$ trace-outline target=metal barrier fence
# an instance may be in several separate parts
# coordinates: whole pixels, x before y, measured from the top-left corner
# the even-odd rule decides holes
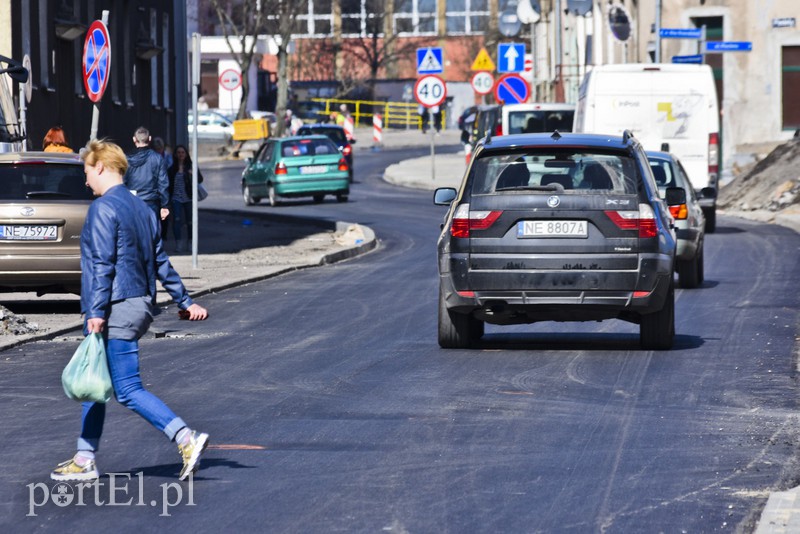
[[[312,98],[311,101],[325,104],[325,111],[315,111],[321,121],[329,117],[332,113],[338,112],[341,104],[346,104],[352,115],[356,125],[372,125],[374,115],[379,113],[382,117],[384,130],[391,128],[422,129],[423,123],[427,123],[427,111],[425,121],[418,113],[418,103],[334,99]],[[441,107],[441,128],[445,130],[446,118],[446,110]]]

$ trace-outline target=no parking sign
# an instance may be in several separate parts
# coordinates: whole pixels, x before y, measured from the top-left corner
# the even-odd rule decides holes
[[[106,25],[101,20],[95,20],[88,29],[82,59],[82,72],[85,89],[90,100],[96,103],[101,99],[107,86],[110,75],[111,57],[110,39]]]

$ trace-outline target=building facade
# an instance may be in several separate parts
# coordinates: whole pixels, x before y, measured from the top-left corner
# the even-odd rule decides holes
[[[26,107],[26,126],[29,149],[40,150],[43,137],[50,127],[59,125],[64,128],[74,149],[84,145],[90,137],[93,107],[84,87],[83,55],[86,32],[93,21],[102,19],[104,10],[108,12],[107,25],[110,43],[110,67],[106,89],[99,103],[98,137],[108,137],[119,143],[126,150],[132,149],[131,137],[137,127],[143,125],[170,144],[185,143],[188,105],[186,19],[186,4],[179,0],[138,0],[134,2],[123,0],[12,0],[7,9],[7,41],[0,40],[0,45],[7,55],[19,60],[27,56],[30,60],[30,100]],[[14,88],[18,99],[20,95],[18,88]],[[0,9],[0,25],[4,14]]]

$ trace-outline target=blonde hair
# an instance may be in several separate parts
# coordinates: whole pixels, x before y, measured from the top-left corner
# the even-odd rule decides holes
[[[96,165],[98,161],[102,161],[103,165],[110,170],[118,172],[120,175],[124,175],[128,167],[128,163],[126,155],[120,147],[114,143],[104,139],[98,140],[95,139],[88,142],[85,148],[81,150],[80,155],[84,162],[91,166]]]

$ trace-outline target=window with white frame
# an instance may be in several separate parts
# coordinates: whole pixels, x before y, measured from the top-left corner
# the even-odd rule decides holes
[[[488,27],[488,23],[490,14],[488,0],[446,0],[446,26],[448,34],[473,34],[485,32]]]
[[[307,12],[299,14],[297,18],[298,26],[298,31],[297,35],[322,36],[327,36],[332,35],[333,27],[333,17],[332,0],[309,0]]]
[[[437,30],[437,0],[396,0],[394,14],[394,31],[399,34],[408,35],[424,35],[435,34]]]
[[[383,33],[383,24],[384,10],[383,1],[379,0],[341,0],[342,35],[347,36],[364,36],[379,35]]]

